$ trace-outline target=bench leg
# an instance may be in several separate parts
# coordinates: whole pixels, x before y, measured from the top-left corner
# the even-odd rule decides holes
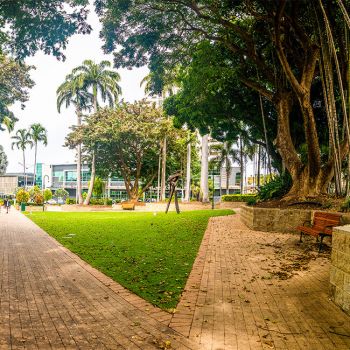
[[[300,242],[302,242],[302,240],[303,232],[301,230],[300,235]]]
[[[322,248],[322,244],[324,236],[322,235],[320,235],[321,238],[319,244],[319,254],[321,252]]]

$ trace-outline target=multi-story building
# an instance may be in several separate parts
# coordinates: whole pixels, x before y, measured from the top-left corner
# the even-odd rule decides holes
[[[28,186],[26,187],[31,187],[33,186],[34,178],[34,174],[32,173],[22,174],[24,173],[8,173],[0,176],[0,198],[2,197],[11,196],[15,193],[17,188]]]
[[[58,164],[46,165],[38,162],[36,169],[36,184],[43,188],[49,188],[54,192],[58,189],[63,188],[69,193],[70,198],[76,198],[77,190],[77,165],[73,163],[67,164]],[[123,199],[127,199],[127,194],[123,180],[118,178],[111,177],[106,180],[106,195],[111,198],[122,200]],[[82,164],[81,178],[82,180],[82,191],[87,193],[91,174],[88,164]]]

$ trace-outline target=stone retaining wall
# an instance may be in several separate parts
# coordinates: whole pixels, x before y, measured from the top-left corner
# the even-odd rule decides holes
[[[243,222],[250,228],[259,231],[273,232],[294,233],[298,232],[295,228],[302,223],[307,220],[311,220],[312,214],[312,210],[298,209],[289,209],[267,208],[258,208],[245,206],[241,208],[241,217]]]
[[[332,300],[348,314],[350,315],[350,225],[340,227],[333,229],[332,242],[331,269],[330,274],[330,284],[331,282],[330,292]]]

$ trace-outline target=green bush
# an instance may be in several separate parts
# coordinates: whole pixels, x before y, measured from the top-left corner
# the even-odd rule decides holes
[[[27,203],[29,201],[30,197],[29,193],[24,189],[22,187],[21,190],[20,188],[16,194],[16,201],[19,203]]]
[[[65,203],[68,204],[76,204],[76,199],[70,198],[69,197],[67,198],[66,199]]]
[[[252,199],[256,199],[256,195],[254,194],[231,194],[229,195],[223,195],[221,198],[223,202],[247,202]]]
[[[107,202],[105,199],[101,198],[99,199],[95,198],[91,198],[90,201],[90,205],[105,205],[105,203],[106,201],[106,205],[112,205],[112,199],[107,199]]]
[[[280,198],[287,194],[290,189],[292,185],[292,181],[291,177],[288,172],[283,175],[279,176],[277,176],[269,182],[264,185],[259,189],[257,198],[262,201],[267,201],[267,200]]]

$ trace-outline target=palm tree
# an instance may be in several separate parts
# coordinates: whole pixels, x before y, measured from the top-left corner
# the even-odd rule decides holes
[[[201,179],[200,183],[201,199],[203,203],[209,202],[209,194],[208,173],[208,141],[209,135],[207,134],[202,136],[201,145]]]
[[[82,65],[73,69],[72,73],[75,77],[83,90],[87,92],[92,91],[92,100],[95,114],[97,112],[98,106],[98,95],[100,95],[103,102],[107,101],[111,107],[118,98],[121,93],[121,89],[118,83],[120,80],[120,75],[115,71],[108,69],[112,64],[108,61],[103,61],[98,64],[95,63],[91,60],[85,60]],[[95,150],[92,148],[91,165],[91,178],[87,196],[84,202],[85,206],[89,204],[92,195],[95,176]]]
[[[27,146],[33,147],[33,143],[31,139],[31,135],[29,131],[26,129],[18,129],[15,135],[15,136],[10,137],[14,140],[12,143],[12,148],[13,150],[15,145],[17,149],[22,150],[23,156],[23,172],[25,184],[25,188],[27,185],[26,173],[25,152]]]
[[[220,144],[215,144],[210,147],[210,153],[215,156],[211,160],[211,162],[216,163],[221,168],[225,165],[226,175],[226,194],[229,194],[230,179],[232,167],[231,160],[237,161],[239,162],[238,154],[237,150],[233,148],[234,142],[232,141],[227,141]]]
[[[30,126],[29,130],[34,146],[35,150],[34,167],[34,186],[36,182],[36,174],[37,154],[37,150],[38,142],[43,142],[44,146],[47,146],[47,130],[39,123],[35,123]]]
[[[174,72],[169,72],[163,77],[162,81],[159,81],[160,76],[158,76],[153,72],[151,72],[143,78],[140,83],[140,87],[144,86],[144,90],[146,94],[152,94],[152,85],[157,84],[162,87],[162,91],[157,95],[160,99],[160,105],[162,105],[164,99],[168,96],[173,95],[173,91],[175,87],[174,80],[175,82],[175,77]],[[165,136],[161,144],[161,155],[162,153],[161,160],[161,183],[160,200],[165,200],[166,184],[166,169],[167,147],[167,139]]]
[[[57,107],[59,114],[63,105],[67,108],[72,104],[75,108],[77,119],[77,127],[81,126],[82,120],[82,114],[83,110],[90,109],[92,101],[93,101],[92,94],[86,91],[82,87],[81,82],[72,74],[67,75],[65,80],[58,88],[56,92],[57,96]],[[77,198],[79,204],[83,204],[81,175],[82,161],[81,159],[82,155],[81,147],[80,143],[77,147]]]

